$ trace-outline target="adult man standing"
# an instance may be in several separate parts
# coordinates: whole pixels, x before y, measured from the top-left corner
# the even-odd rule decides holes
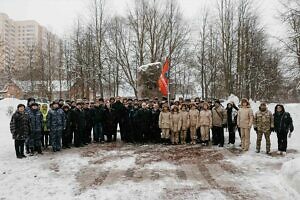
[[[259,109],[260,110],[255,113],[253,122],[254,130],[255,130],[257,134],[256,151],[258,153],[260,152],[262,137],[264,134],[266,141],[266,153],[269,154],[270,154],[270,149],[271,145],[270,138],[271,132],[274,131],[274,118],[271,112],[267,108],[267,106],[265,102],[262,102],[260,105]]]
[[[28,112],[30,120],[30,128],[29,141],[30,155],[31,157],[34,153],[34,149],[35,150],[40,154],[42,154],[41,145],[42,130],[43,124],[43,117],[42,113],[38,110],[38,104],[36,103],[32,103],[30,106],[30,111]]]
[[[50,130],[50,134],[52,145],[53,152],[60,151],[62,146],[61,143],[62,137],[62,133],[63,131],[66,127],[66,123],[64,111],[59,107],[59,102],[57,101],[55,101],[52,103],[53,109],[49,111],[47,118],[47,122],[48,124],[47,126]]]
[[[28,114],[25,113],[25,105],[21,104],[20,103],[17,107],[17,110],[13,115],[10,122],[10,130],[12,134],[12,136],[15,141],[15,149],[17,158],[20,159],[27,156],[24,155],[24,146],[25,140],[28,136],[30,132],[30,123]]]
[[[71,116],[71,122],[74,132],[74,146],[77,147],[82,147],[84,142],[85,124],[85,118],[84,113],[82,110],[82,102],[77,100],[76,107],[72,112],[70,118]]]

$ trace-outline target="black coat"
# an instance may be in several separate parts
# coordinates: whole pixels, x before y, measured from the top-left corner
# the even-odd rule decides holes
[[[105,110],[104,106],[98,106],[100,107],[95,107],[92,109],[91,110],[91,115],[93,123],[94,124],[99,123],[103,123],[105,119]]]
[[[275,112],[274,115],[274,127],[276,132],[279,133],[284,133],[293,132],[294,128],[292,119],[289,113],[284,111],[282,112]]]
[[[86,124],[84,123],[86,122],[85,119],[85,113],[81,110],[77,108],[76,108],[72,110],[70,116],[70,121],[72,125],[72,129],[76,131],[84,131],[85,129]]]
[[[13,115],[10,122],[10,130],[14,139],[19,140],[25,140],[28,136],[30,133],[30,122],[28,114],[19,112],[18,111],[13,114]]]
[[[110,135],[108,134],[113,134],[115,131],[116,115],[116,113],[113,108],[109,108],[105,107],[104,115],[105,117],[104,126],[103,124],[104,133]]]
[[[151,111],[149,109],[145,109],[141,108],[137,111],[135,118],[136,118],[135,122],[136,120],[137,125],[139,128],[139,130],[144,131],[149,131],[151,123]]]
[[[93,111],[89,108],[84,108],[83,110],[85,118],[85,123],[86,127],[92,127],[93,125],[92,113]]]

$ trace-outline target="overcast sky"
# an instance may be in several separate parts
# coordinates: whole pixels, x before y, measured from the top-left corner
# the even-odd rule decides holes
[[[90,0],[0,0],[0,12],[3,12],[9,15],[9,17],[15,20],[24,20],[31,19],[35,20],[55,33],[61,36],[68,32],[78,16],[81,16],[87,13],[90,2]],[[257,12],[261,15],[262,23],[266,28],[266,29],[271,36],[283,35],[283,29],[279,19],[278,21],[279,0],[256,0],[255,6],[257,7]],[[212,8],[213,7],[212,0],[178,0],[181,6],[184,16],[193,23],[196,23],[201,13],[201,9],[206,6]],[[106,0],[108,11],[111,13],[118,13],[124,15],[128,9],[132,4],[134,0]]]

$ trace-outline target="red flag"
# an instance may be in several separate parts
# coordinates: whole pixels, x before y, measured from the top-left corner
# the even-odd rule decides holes
[[[166,58],[166,60],[163,66],[161,75],[160,76],[158,82],[159,89],[163,96],[167,96],[168,94],[168,85],[169,73],[168,75],[169,70],[169,66],[170,62],[168,58]]]

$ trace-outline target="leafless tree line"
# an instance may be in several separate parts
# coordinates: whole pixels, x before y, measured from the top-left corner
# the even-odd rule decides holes
[[[270,100],[278,99],[285,89],[284,81],[280,67],[283,56],[279,50],[271,46],[268,42],[269,37],[261,24],[259,16],[251,0],[216,0],[216,7],[199,12],[201,20],[196,28],[197,34],[184,18],[178,2],[169,0],[162,1],[154,0],[136,0],[133,7],[128,10],[125,16],[114,15],[110,17],[104,0],[91,0],[89,14],[85,19],[79,18],[74,26],[72,34],[63,40],[56,42],[49,36],[45,48],[33,47],[24,53],[26,73],[21,73],[31,80],[42,79],[45,85],[45,95],[51,99],[51,81],[56,80],[67,80],[69,90],[75,83],[80,91],[75,98],[87,97],[91,90],[95,99],[96,95],[103,97],[119,95],[120,89],[125,86],[138,97],[137,82],[138,67],[153,62],[163,62],[167,56],[171,58],[171,90],[172,96],[179,95],[184,96],[195,94],[198,85],[203,99],[216,98],[224,98],[231,94],[235,94],[240,97]],[[299,35],[300,25],[299,15],[300,7],[298,1],[294,0],[293,7],[288,3],[284,4],[287,11],[281,15],[293,32],[286,43],[289,50],[297,57],[300,69],[300,39]]]

